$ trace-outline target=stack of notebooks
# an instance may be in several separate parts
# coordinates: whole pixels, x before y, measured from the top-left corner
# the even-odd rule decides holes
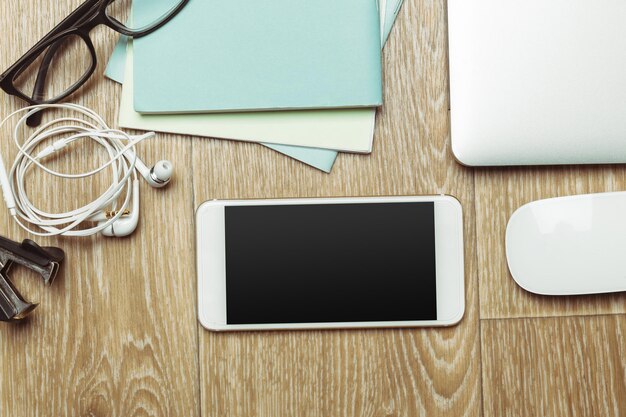
[[[403,0],[267,0],[262,2],[251,0],[190,0],[187,6],[171,21],[153,34],[130,42],[122,38],[110,59],[106,76],[123,84],[119,127],[252,142],[256,142],[329,173],[339,152],[368,153],[372,151],[376,108],[382,105],[382,82],[381,51]],[[141,26],[143,17],[150,15],[151,0],[133,0],[133,24]]]

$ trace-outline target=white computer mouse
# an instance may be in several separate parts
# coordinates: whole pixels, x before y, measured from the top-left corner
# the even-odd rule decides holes
[[[581,195],[536,201],[523,206],[514,213],[509,221],[506,232],[506,252],[509,268],[514,279],[522,288],[534,293],[548,295],[572,295],[604,293],[626,291],[626,192]]]

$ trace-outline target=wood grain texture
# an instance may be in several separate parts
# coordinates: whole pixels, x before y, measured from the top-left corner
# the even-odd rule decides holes
[[[524,416],[626,416],[624,340],[626,315],[610,316],[511,320],[478,320],[482,318],[558,315],[593,315],[625,312],[624,295],[559,299],[532,296],[517,288],[506,271],[503,242],[506,220],[518,206],[535,199],[583,192],[621,190],[626,186],[626,171],[620,167],[485,169],[475,171],[458,165],[450,152],[449,135],[446,18],[445,1],[407,0],[385,51],[385,104],[378,115],[373,155],[341,155],[332,174],[327,175],[256,144],[166,135],[140,145],[140,153],[148,163],[167,157],[178,167],[175,182],[160,192],[141,184],[141,227],[131,239],[39,239],[42,243],[64,247],[68,261],[55,285],[47,289],[29,273],[14,273],[18,287],[29,297],[42,303],[30,321],[18,326],[0,325],[0,416],[285,416]],[[196,207],[207,199],[348,196],[412,195],[440,193],[456,195],[464,206],[466,257],[466,315],[461,325],[447,329],[424,329],[213,334],[197,325],[193,214]],[[6,68],[81,1],[63,0],[48,8],[35,0],[8,0],[0,2],[1,68]],[[120,89],[101,75],[116,37],[109,29],[101,28],[93,32],[100,65],[91,81],[73,101],[90,106],[116,126]],[[29,180],[31,196],[47,208],[68,208],[93,196],[106,185],[107,174],[93,182],[64,183],[38,173]],[[60,157],[53,166],[69,171],[92,166],[100,151],[88,146],[70,159]],[[28,237],[0,209],[0,234],[19,240]],[[4,95],[0,101],[1,115],[19,108],[23,104]],[[3,130],[0,151],[8,162],[16,153]]]
[[[201,408],[203,416],[436,416],[478,416],[481,412],[478,336],[478,312],[474,244],[468,244],[466,253],[467,313],[461,325],[455,328],[435,330],[334,331],[234,334],[214,334],[200,329]],[[195,206],[208,199],[340,196],[406,195],[448,193],[457,196],[465,206],[466,242],[475,242],[472,172],[455,163],[449,147],[446,17],[445,2],[407,0],[385,52],[385,104],[378,116],[374,152],[371,156],[341,155],[331,175],[326,175],[252,144],[238,144],[212,140],[194,140],[193,159]]]
[[[609,417],[626,415],[626,317],[622,315],[610,316],[526,319],[520,320],[482,320],[481,330],[483,362],[484,417],[523,417],[546,416],[572,417],[579,416],[598,416]]]
[[[195,307],[195,270],[193,264],[193,230],[191,223],[193,208],[191,177],[183,174],[183,167],[191,165],[191,144],[185,137],[162,137],[140,145],[139,152],[147,163],[170,157],[179,169],[175,182],[167,190],[155,191],[142,182],[140,228],[131,238],[118,240],[96,237],[89,239],[37,239],[40,243],[62,247],[68,253],[66,262],[54,286],[47,288],[32,274],[16,273],[16,285],[30,298],[42,303],[28,322],[15,326],[0,324],[0,416],[199,416],[197,353],[197,333]],[[12,0],[0,2],[0,32],[2,39],[1,68],[6,68],[77,5],[79,0],[56,2],[54,8],[37,1]],[[100,28],[93,33],[100,64],[92,81],[72,100],[94,109],[112,125],[117,127],[119,88],[101,75],[117,36],[110,29]],[[45,175],[35,174],[30,180],[33,199],[47,208],[69,208],[102,190],[107,176],[101,176],[94,182],[60,183]],[[72,158],[60,158],[54,166],[69,171],[94,166],[94,156],[102,157],[102,150],[87,147],[72,154]],[[19,240],[29,237],[8,218],[6,209],[0,211],[0,234]],[[7,130],[3,130],[0,148],[6,161],[12,161],[16,151],[8,139]],[[3,94],[0,106],[0,113],[5,115],[24,104]]]
[[[479,236],[478,255],[481,309],[481,318],[492,318],[602,314],[626,312],[626,294],[577,297],[548,297],[531,294],[518,287],[510,275],[506,262],[504,241],[507,222],[515,210],[525,204],[539,199],[578,194],[597,192],[617,191],[626,189],[626,169],[622,166],[590,166],[586,167],[573,167],[497,168],[476,170],[476,225]]]

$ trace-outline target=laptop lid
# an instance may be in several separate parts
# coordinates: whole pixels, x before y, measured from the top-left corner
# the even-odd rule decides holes
[[[593,164],[626,162],[626,2],[621,0],[448,0],[449,31],[451,127],[453,153],[461,163],[474,166],[492,165]]]

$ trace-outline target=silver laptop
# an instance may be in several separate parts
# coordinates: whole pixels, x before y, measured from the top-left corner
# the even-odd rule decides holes
[[[472,166],[499,165],[626,163],[626,0],[448,0],[450,61],[451,136],[453,152],[461,163]]]

